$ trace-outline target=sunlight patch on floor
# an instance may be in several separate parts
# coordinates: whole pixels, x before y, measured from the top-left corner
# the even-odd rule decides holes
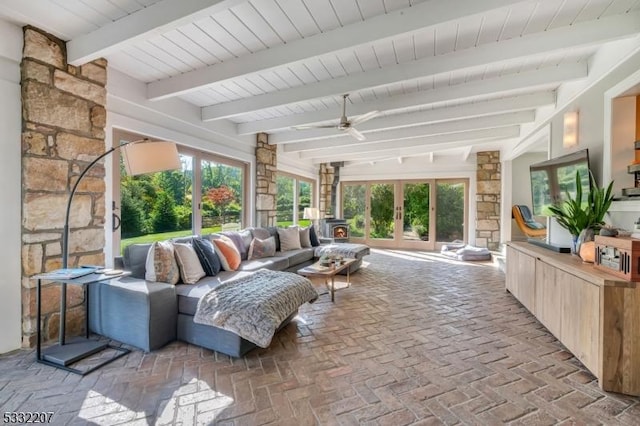
[[[157,410],[155,424],[174,424],[181,421],[185,424],[191,424],[197,416],[198,423],[207,424],[213,423],[222,411],[234,403],[234,399],[212,389],[205,381],[194,378],[192,380],[176,389],[170,398],[161,402]],[[152,413],[138,412],[91,389],[87,394],[77,417],[88,421],[92,424],[108,426],[113,424],[114,414],[124,421],[141,420]]]

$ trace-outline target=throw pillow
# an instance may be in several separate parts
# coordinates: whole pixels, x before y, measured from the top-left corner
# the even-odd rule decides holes
[[[238,269],[241,261],[241,256],[236,246],[229,237],[222,235],[218,238],[212,240],[216,253],[220,259],[223,270],[234,271]]]
[[[276,251],[275,248],[275,237],[269,237],[265,239],[254,238],[250,245],[248,258],[250,260],[274,256]]]
[[[252,228],[251,231],[253,238],[260,238],[258,239],[264,240],[272,236],[268,229],[264,228]],[[275,237],[274,240],[275,242]]]
[[[175,257],[173,244],[168,241],[161,241],[152,243],[149,249],[145,265],[145,279],[148,281],[159,282],[163,282],[175,285],[179,281],[180,277],[178,266]]]
[[[192,245],[184,243],[173,243],[176,259],[179,269],[182,282],[186,284],[194,284],[206,275],[204,270],[199,260],[197,253]]]
[[[241,260],[246,260],[247,256],[248,247],[245,246],[244,242],[242,237],[238,231],[224,231],[219,233],[230,238],[236,247],[241,256]]]
[[[193,238],[193,246],[207,276],[215,276],[220,272],[221,268],[220,260],[216,253],[212,242],[206,239],[197,237],[198,238]]]
[[[278,228],[277,230],[280,241],[280,251],[286,251],[299,249],[301,248],[300,241],[299,231],[297,227],[293,227],[291,228]]]
[[[320,246],[320,243],[314,226],[312,225],[309,227],[310,231],[309,233],[311,245],[312,247],[316,247]]]
[[[312,247],[310,237],[310,230],[309,226],[304,228],[299,228],[299,230],[300,244],[302,248],[308,248]]]

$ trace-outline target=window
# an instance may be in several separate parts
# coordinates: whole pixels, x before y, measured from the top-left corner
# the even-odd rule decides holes
[[[157,241],[165,239],[196,234],[204,234],[226,230],[242,229],[248,218],[245,206],[247,164],[238,161],[179,146],[182,169],[132,177],[125,174],[121,159],[119,194],[114,195],[114,200],[120,200],[120,228],[113,237],[120,241],[120,251],[130,244]],[[140,139],[141,137],[120,132],[115,132],[114,139],[124,141]]]
[[[304,219],[304,208],[313,206],[313,190],[314,186],[313,181],[298,176],[281,173],[278,173],[276,177],[277,194],[276,217],[277,223],[280,227],[296,224],[303,226],[307,226],[312,222],[308,219]]]
[[[243,169],[239,167],[228,165],[218,162],[202,160],[201,164],[202,200],[201,204],[202,226],[202,234],[216,232],[222,229],[227,230],[238,230],[242,228],[243,220],[242,216],[243,208]]]

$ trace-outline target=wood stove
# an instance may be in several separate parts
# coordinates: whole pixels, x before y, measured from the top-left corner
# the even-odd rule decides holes
[[[320,219],[320,228],[322,238],[331,242],[348,242],[349,238],[349,225],[345,219],[338,219],[329,218],[325,219]]]

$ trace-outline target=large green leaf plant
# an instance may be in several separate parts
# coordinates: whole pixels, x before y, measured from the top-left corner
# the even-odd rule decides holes
[[[583,193],[579,170],[576,173],[576,194],[574,198],[566,191],[567,198],[564,202],[550,206],[549,209],[559,224],[570,232],[571,235],[578,236],[583,229],[592,228],[597,231],[605,224],[604,217],[608,210],[613,199],[613,181],[605,188],[598,186],[592,173],[589,171],[589,176],[591,189],[587,197],[587,202],[583,204]]]

